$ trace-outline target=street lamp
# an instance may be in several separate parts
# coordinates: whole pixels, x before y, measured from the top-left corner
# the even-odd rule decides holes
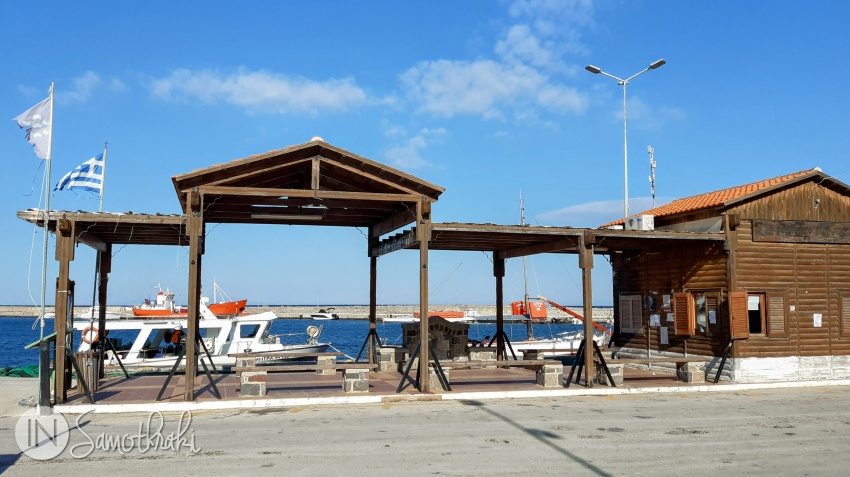
[[[648,71],[656,69],[666,64],[666,60],[660,59],[650,64],[646,69],[637,73],[626,79],[622,79],[607,73],[595,66],[589,65],[584,68],[594,74],[601,74],[611,78],[617,80],[619,85],[623,86],[624,135],[624,205],[625,217],[629,217],[628,190],[628,155],[627,151],[626,102],[626,87],[631,80]]]

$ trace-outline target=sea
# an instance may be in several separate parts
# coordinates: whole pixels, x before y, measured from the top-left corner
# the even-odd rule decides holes
[[[368,320],[348,319],[324,321],[296,318],[280,318],[273,323],[270,334],[280,335],[282,342],[292,344],[306,342],[307,338],[306,331],[307,327],[313,325],[322,327],[319,341],[331,343],[331,347],[352,359],[357,357],[366,339],[369,328]],[[25,345],[38,341],[41,335],[40,327],[36,318],[28,317],[0,317],[0,368],[11,368],[38,364],[38,348],[24,350]],[[402,345],[402,328],[400,323],[383,323],[379,321],[377,325],[378,336],[385,345]],[[563,324],[535,324],[533,330],[534,335],[539,338],[581,329],[583,325]],[[495,335],[496,328],[494,323],[474,323],[470,323],[469,336],[470,340],[481,340]],[[510,341],[527,339],[527,326],[521,323],[505,323],[505,331]],[[44,334],[48,335],[53,332],[53,320],[48,318],[45,322]],[[75,347],[79,344],[81,337],[78,331],[74,338]],[[109,337],[117,337],[111,333]]]

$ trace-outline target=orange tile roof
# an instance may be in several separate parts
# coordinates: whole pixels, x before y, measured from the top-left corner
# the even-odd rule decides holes
[[[801,177],[815,173],[823,174],[820,169],[816,167],[814,168],[756,182],[675,200],[665,205],[648,210],[634,215],[651,215],[658,217],[671,216],[704,209],[718,207],[728,202],[733,201],[769,188],[774,187]],[[624,218],[600,226],[600,228],[624,224]]]

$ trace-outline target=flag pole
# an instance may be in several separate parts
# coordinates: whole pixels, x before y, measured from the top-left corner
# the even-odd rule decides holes
[[[108,142],[105,142],[104,145],[103,160],[103,164],[101,174],[101,184],[100,197],[99,212],[103,212],[103,204],[105,181],[105,173],[107,156]]]
[[[44,341],[46,298],[47,268],[49,237],[49,220],[51,185],[52,147],[53,127],[54,95],[54,83],[51,82],[49,94],[50,102],[50,120],[47,152],[45,172],[45,208],[43,222],[44,233],[43,243],[42,266],[41,301],[40,314],[40,341]],[[42,415],[41,404],[43,397],[41,394],[42,387],[39,383],[39,394],[37,413],[38,415]],[[39,366],[39,382],[41,384],[42,374],[46,370],[42,370],[42,366]]]

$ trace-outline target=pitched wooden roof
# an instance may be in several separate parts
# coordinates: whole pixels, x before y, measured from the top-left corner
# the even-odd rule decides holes
[[[203,196],[203,210],[205,221],[212,222],[300,224],[367,227],[383,223],[388,231],[411,222],[415,203],[423,200],[435,202],[445,189],[413,176],[331,145],[320,138],[314,138],[309,142],[288,147],[175,176],[172,180],[183,210],[187,213],[187,193],[193,189]]]
[[[752,199],[798,183],[814,179],[827,180],[847,190],[847,186],[822,172],[819,167],[814,168],[742,185],[675,200],[667,204],[640,213],[635,215],[652,215],[657,218],[674,216],[706,209],[723,209],[743,201]],[[600,228],[624,224],[624,218],[600,226]]]

